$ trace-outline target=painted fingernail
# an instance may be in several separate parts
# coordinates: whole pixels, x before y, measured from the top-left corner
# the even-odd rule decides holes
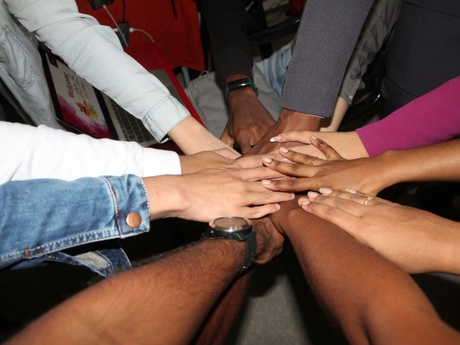
[[[273,160],[271,158],[267,157],[263,157],[263,161],[267,163],[271,163]]]
[[[310,202],[311,201],[306,198],[303,198],[298,200],[298,205],[301,206],[305,206],[309,204]]]
[[[323,195],[329,195],[331,194],[333,190],[330,188],[325,188],[323,187],[319,189],[319,192]]]
[[[281,139],[281,136],[279,135],[271,138],[270,139],[269,141],[272,142],[279,142],[277,141]]]
[[[346,188],[345,191],[353,194],[357,194],[357,191],[353,189],[349,188]]]
[[[278,150],[281,150],[279,151],[283,153],[287,153],[290,151],[286,148],[282,147]]]
[[[309,191],[311,192],[308,192],[308,197],[312,199],[317,198],[315,197],[319,196],[319,193],[313,191]]]

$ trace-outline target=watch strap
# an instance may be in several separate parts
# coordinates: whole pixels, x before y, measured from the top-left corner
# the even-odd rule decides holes
[[[255,86],[254,82],[251,78],[247,77],[239,79],[226,83],[225,88],[225,99],[228,99],[229,92],[235,90],[246,87],[250,87],[255,91],[256,95],[258,95],[258,91],[256,86]]]
[[[256,240],[256,233],[254,229],[251,229],[251,232],[247,234],[243,234],[236,232],[223,235],[211,228],[209,228],[202,234],[202,238],[217,238],[230,240],[234,240],[245,243],[245,256],[243,266],[238,273],[237,276],[239,276],[245,272],[255,261],[257,247]]]

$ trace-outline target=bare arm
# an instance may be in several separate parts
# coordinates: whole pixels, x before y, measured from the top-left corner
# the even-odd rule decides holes
[[[322,194],[314,193],[309,193],[308,198],[302,198],[299,202],[304,210],[318,216],[335,224],[359,241],[373,249],[409,273],[440,272],[460,274],[460,254],[458,249],[460,245],[460,224],[419,209],[400,205],[379,198],[375,198],[363,204],[368,199],[366,194],[333,191],[328,188],[319,189]]]
[[[192,154],[206,150],[215,150],[225,148],[233,151],[237,155],[239,154],[229,146],[214,136],[204,127],[192,117],[188,116],[173,128],[168,134],[171,139],[176,143],[183,153],[188,154]]]
[[[423,181],[459,181],[460,158],[456,154],[460,148],[460,143],[459,139],[412,149],[388,151],[373,157],[348,160],[336,160],[340,157],[335,150],[322,141],[313,137],[312,142],[315,146],[320,148],[326,157],[336,159],[331,161],[316,158],[312,161],[312,156],[300,154],[290,150],[286,152],[280,150],[280,154],[295,164],[266,159],[264,163],[265,165],[287,175],[299,177],[295,180],[286,180],[272,181],[265,186],[273,190],[296,191],[317,190],[321,187],[326,186],[339,190],[350,188],[369,194],[375,195],[385,188],[400,182]]]
[[[271,217],[276,227],[286,234],[293,245],[303,270],[317,297],[326,310],[338,324],[351,344],[432,344],[436,343],[449,344],[459,343],[460,336],[457,332],[442,322],[427,298],[409,276],[371,250],[365,247],[331,224],[306,213],[296,205],[295,201],[283,204],[282,210]]]
[[[54,309],[33,323],[22,332],[6,344],[63,344],[101,344],[122,343],[145,344],[185,344],[189,342],[213,305],[234,277],[243,263],[244,251],[244,244],[234,241],[213,239],[204,241],[142,266],[115,276],[85,290]]]

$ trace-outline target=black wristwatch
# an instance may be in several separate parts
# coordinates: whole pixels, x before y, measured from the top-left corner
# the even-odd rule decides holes
[[[226,83],[225,92],[225,99],[228,99],[228,96],[229,92],[235,90],[246,87],[251,87],[255,92],[257,96],[258,92],[257,89],[252,79],[248,77],[243,78],[239,79]]]
[[[202,237],[207,238],[211,237],[218,238],[236,240],[241,242],[245,242],[246,248],[244,265],[238,274],[239,276],[248,269],[252,265],[255,260],[256,254],[256,233],[247,220],[241,217],[220,217],[213,220],[207,230],[203,233]]]

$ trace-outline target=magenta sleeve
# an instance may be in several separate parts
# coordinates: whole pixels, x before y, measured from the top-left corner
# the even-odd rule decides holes
[[[437,88],[405,105],[388,116],[381,120],[358,129],[357,132],[370,157],[374,156],[384,151],[388,150],[403,149],[427,145],[448,140],[456,137],[460,135],[460,76],[443,84]]]

